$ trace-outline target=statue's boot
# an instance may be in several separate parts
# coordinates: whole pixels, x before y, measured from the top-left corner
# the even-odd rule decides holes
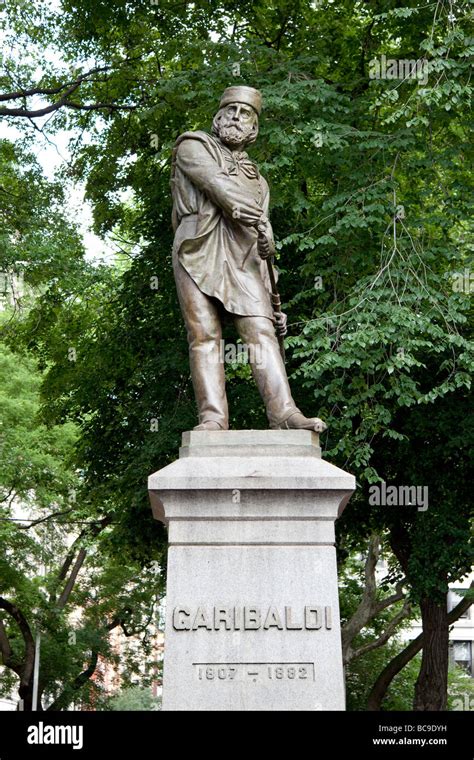
[[[326,423],[317,417],[313,418],[306,418],[301,412],[296,412],[292,414],[285,420],[276,426],[279,429],[308,429],[319,433],[324,432],[327,428]]]
[[[194,427],[193,430],[200,431],[215,431],[224,430],[225,428],[220,425],[220,424],[213,420],[209,420],[202,423]]]

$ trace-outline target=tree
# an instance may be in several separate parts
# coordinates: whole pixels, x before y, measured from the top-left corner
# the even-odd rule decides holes
[[[110,647],[109,632],[118,627],[128,636],[141,635],[144,651],[132,658],[123,673],[140,671],[143,657],[153,657],[149,629],[160,594],[159,568],[151,566],[144,570],[118,556],[114,561],[104,561],[108,517],[94,520],[80,501],[80,478],[71,465],[77,430],[69,423],[49,427],[38,420],[40,376],[31,359],[20,358],[0,343],[0,413],[2,453],[0,473],[0,534],[3,550],[0,558],[0,653],[7,672],[2,675],[2,694],[9,694],[16,683],[26,711],[31,709],[36,631],[41,630],[40,708],[59,709],[66,708],[95,673],[99,654],[113,663],[116,659]]]
[[[359,558],[349,564],[347,559],[345,566],[349,571],[349,576],[346,581],[339,570],[339,584],[342,596],[346,599],[348,590],[354,591],[354,584],[357,590],[357,600],[350,612],[345,614],[346,619],[341,625],[342,650],[344,666],[350,664],[353,660],[385,645],[395,634],[402,623],[407,621],[412,611],[404,586],[404,579],[398,581],[395,588],[390,589],[390,576],[377,584],[376,568],[380,555],[381,538],[374,534],[369,541],[364,569],[363,584],[358,583],[354,578],[355,570],[361,566]],[[376,636],[372,636],[369,641],[355,643],[363,629],[366,634],[368,629],[377,620],[385,611],[391,612],[395,605],[396,613],[386,620],[386,615],[382,616],[383,623]],[[393,591],[387,595],[380,592],[387,590]],[[402,605],[396,604],[403,601]]]
[[[449,580],[462,576],[469,562],[468,504],[463,483],[467,457],[457,430],[465,415],[472,368],[471,304],[456,284],[471,255],[472,203],[469,56],[472,52],[469,4],[426,6],[410,3],[398,8],[389,0],[374,3],[232,2],[186,4],[63,0],[61,14],[46,24],[40,35],[62,40],[66,61],[93,60],[101,70],[93,74],[78,66],[69,78],[60,67],[44,66],[39,79],[11,64],[15,86],[5,89],[7,108],[18,108],[18,78],[26,90],[41,89],[52,114],[47,131],[66,125],[87,131],[89,140],[75,145],[72,172],[87,183],[87,195],[94,206],[96,232],[113,237],[130,262],[125,271],[99,288],[92,283],[81,291],[82,304],[71,299],[58,309],[66,284],[50,289],[11,339],[35,330],[30,345],[50,367],[43,387],[45,417],[51,424],[68,418],[81,427],[77,464],[84,473],[85,491],[94,515],[103,515],[103,505],[112,499],[118,512],[109,543],[141,562],[163,550],[165,538],[152,523],[145,486],[146,475],[174,458],[181,431],[192,425],[193,409],[185,339],[172,283],[169,178],[170,150],[182,128],[207,128],[221,90],[230,83],[247,83],[263,89],[266,116],[253,155],[271,182],[273,223],[279,243],[282,291],[290,314],[289,365],[297,403],[312,400],[331,424],[324,445],[327,458],[356,473],[363,490],[341,519],[338,536],[362,544],[371,533],[388,535],[412,601],[421,603],[427,635],[417,693],[417,707],[445,704],[447,663],[444,600]],[[430,489],[429,512],[402,513],[368,504],[368,487],[382,478],[398,484],[417,483],[420,476]],[[265,425],[261,407],[244,371],[227,368],[233,426]],[[375,78],[373,64],[383,56],[396,60],[425,60],[429,80]],[[450,486],[439,473],[441,429],[457,478]],[[80,349],[73,373],[57,335],[72,333]],[[437,457],[427,455],[427,444],[435,434]],[[87,299],[98,316],[83,311]],[[21,108],[31,111],[26,94]]]
[[[160,700],[154,697],[150,690],[137,685],[121,692],[115,696],[110,701],[110,708],[115,711],[154,711],[159,709]]]
[[[424,642],[424,630],[418,637],[414,639],[388,663],[378,676],[368,696],[368,710],[380,710],[384,698],[391,682],[397,675],[415,656],[423,648]],[[448,614],[448,625],[454,623],[469,607],[472,603],[472,597],[466,597]],[[445,704],[444,683],[441,692],[436,695],[437,699],[436,710],[439,704]],[[438,667],[435,673],[435,677],[439,677]],[[423,673],[423,668],[421,668],[420,675]],[[439,661],[435,661],[437,667]],[[442,678],[445,674],[441,673]],[[443,658],[445,654],[443,651]]]
[[[367,703],[374,674],[382,671],[389,661],[395,658],[397,654],[403,648],[403,644],[396,635],[384,646],[370,651],[353,661],[346,671],[346,680],[347,700],[346,709],[350,711],[367,711]],[[414,686],[420,666],[420,657],[418,656],[410,661],[407,667],[403,669],[390,685],[383,706],[383,711],[408,711],[412,710]]]

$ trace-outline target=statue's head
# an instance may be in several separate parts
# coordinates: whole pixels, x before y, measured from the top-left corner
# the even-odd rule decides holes
[[[222,142],[231,148],[242,148],[254,142],[258,134],[258,118],[262,105],[262,97],[260,91],[246,86],[232,86],[225,90],[221,99],[219,110],[213,119],[212,128],[212,133],[219,137]]]

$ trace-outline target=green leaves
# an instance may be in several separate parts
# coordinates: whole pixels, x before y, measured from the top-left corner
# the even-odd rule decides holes
[[[0,500],[6,507],[11,498],[21,499],[23,504],[32,503],[39,508],[48,507],[55,502],[59,505],[68,503],[68,494],[78,483],[69,467],[77,432],[72,424],[48,428],[38,420],[40,376],[36,373],[32,359],[22,359],[0,343]]]
[[[80,239],[62,210],[64,196],[58,183],[47,184],[30,154],[6,142],[0,144],[0,270],[23,260],[25,282],[33,290],[20,319],[8,325],[9,346],[32,350],[45,373],[40,380],[27,360],[13,371],[10,358],[3,372],[13,402],[4,402],[11,456],[2,463],[5,484],[20,471],[24,484],[36,484],[43,504],[62,497],[70,471],[60,463],[73,435],[79,435],[72,459],[81,476],[79,515],[87,520],[114,516],[98,545],[95,570],[100,587],[96,602],[102,619],[125,605],[114,576],[124,583],[153,559],[164,569],[166,535],[151,518],[146,487],[146,475],[176,458],[181,432],[196,424],[185,334],[172,276],[169,175],[171,147],[184,129],[209,129],[223,88],[235,82],[259,87],[265,95],[258,142],[249,150],[271,185],[271,215],[279,250],[280,286],[289,317],[288,366],[295,398],[306,414],[318,413],[330,423],[322,441],[325,457],[356,474],[362,495],[346,509],[338,531],[356,543],[375,526],[393,538],[406,537],[411,592],[439,594],[467,566],[467,457],[473,434],[465,425],[474,358],[472,348],[472,298],[459,272],[472,271],[472,139],[469,6],[459,2],[452,20],[447,5],[394,7],[392,2],[371,3],[243,2],[194,3],[63,0],[60,13],[44,16],[38,4],[27,3],[23,14],[7,3],[9,34],[29,43],[27,63],[1,58],[0,84],[55,86],[85,72],[84,60],[101,68],[74,92],[74,106],[59,111],[44,128],[52,134],[60,128],[74,128],[77,138],[68,175],[85,182],[97,232],[109,237],[118,254],[112,267],[86,266]],[[366,486],[379,480],[430,485],[428,513],[399,513],[367,505]],[[266,426],[262,405],[245,366],[227,368],[232,427]],[[370,62],[383,56],[396,61],[426,59],[427,80],[374,78]],[[48,42],[63,58],[37,68],[38,51]],[[6,524],[5,538],[19,554],[28,537]],[[41,382],[42,416],[28,428],[30,396],[37,399]],[[131,593],[141,612],[153,603],[150,594],[139,597],[138,580]],[[94,611],[90,608],[81,653],[93,640]],[[26,390],[18,401],[11,384],[16,376]],[[76,590],[81,604],[92,587],[86,583]],[[119,555],[126,566],[123,576],[115,564]],[[50,104],[58,95],[42,96]]]

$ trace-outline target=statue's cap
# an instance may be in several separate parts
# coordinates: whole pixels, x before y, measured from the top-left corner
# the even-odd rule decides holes
[[[262,95],[260,91],[251,87],[240,85],[226,88],[220,100],[220,108],[232,103],[243,103],[252,107],[258,115],[260,115],[262,104]]]

